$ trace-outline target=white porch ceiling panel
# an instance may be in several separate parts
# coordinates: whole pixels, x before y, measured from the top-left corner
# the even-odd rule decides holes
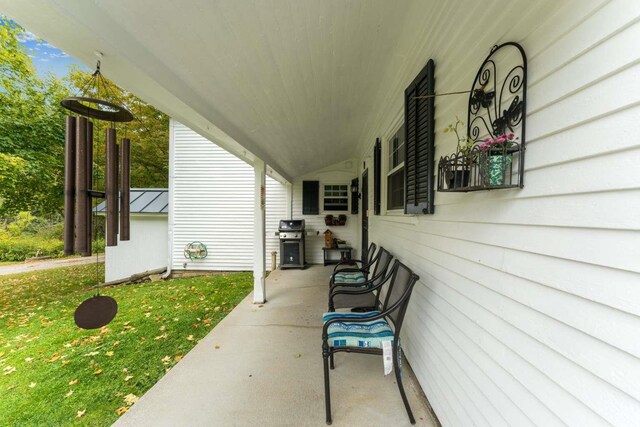
[[[116,82],[247,161],[259,156],[288,180],[352,156],[358,144],[367,138],[392,94],[395,106],[402,97],[402,89],[425,62],[424,47],[434,27],[441,27],[443,10],[456,10],[453,3],[421,0],[388,1],[382,0],[296,0],[154,1],[98,0],[22,1],[0,0],[1,10],[38,35],[92,67],[95,62],[94,51],[104,52],[103,71]]]

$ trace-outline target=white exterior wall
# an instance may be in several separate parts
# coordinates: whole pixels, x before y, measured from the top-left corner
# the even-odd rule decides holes
[[[167,231],[167,214],[151,214],[141,215],[131,214],[130,220],[131,234],[129,241],[119,241],[117,246],[105,248],[105,281],[109,282],[128,278],[132,275],[148,271],[167,267],[168,236]]]
[[[170,204],[172,223],[172,269],[238,271],[253,269],[254,173],[251,166],[180,123],[171,120],[171,147],[173,160],[170,164]],[[201,260],[190,260],[183,257],[184,245],[194,241],[200,241],[208,247],[208,257]]]
[[[271,253],[276,251],[276,269],[280,261],[279,248],[279,239],[276,234],[281,219],[289,219],[288,196],[288,191],[290,187],[279,182],[267,176],[266,181],[266,225],[265,229],[266,241],[265,262],[266,270],[271,271]]]
[[[524,17],[505,9],[501,25],[471,14],[477,25],[465,25],[464,21],[446,24],[454,33],[435,34],[412,70],[414,76],[431,56],[436,61],[436,92],[467,89],[492,44],[513,40],[522,43],[529,60],[525,189],[470,193],[436,193],[435,216],[370,215],[370,240],[385,246],[420,275],[406,319],[403,341],[406,356],[443,425],[638,425],[640,418],[640,138],[640,1],[571,1],[561,2],[554,10],[540,6]],[[458,115],[466,119],[467,96],[436,98],[436,158],[455,150],[455,140],[440,131]],[[375,131],[378,136],[390,135],[402,113],[402,94],[398,91],[395,103]],[[373,179],[371,138],[359,155],[369,164],[369,177]]]
[[[358,215],[350,215],[351,205],[351,196],[349,192],[349,212],[323,211],[323,184],[340,184],[350,186],[351,180],[357,176],[355,161],[351,160],[346,160],[337,164],[295,179],[293,183],[292,208],[292,219],[305,219],[305,226],[308,233],[305,243],[306,247],[306,262],[313,264],[323,264],[324,231],[329,229],[334,233],[334,237],[342,239],[354,248],[353,255],[356,259],[359,255],[359,230],[360,224]],[[319,181],[319,199],[320,213],[316,215],[302,215],[302,181]],[[328,214],[336,215],[347,214],[347,221],[345,226],[325,226],[324,217]],[[339,253],[333,253],[332,257],[339,257]]]

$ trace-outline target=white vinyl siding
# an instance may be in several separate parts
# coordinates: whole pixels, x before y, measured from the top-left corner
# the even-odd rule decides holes
[[[170,172],[173,176],[172,211],[172,269],[177,270],[215,270],[228,271],[253,269],[254,173],[251,166],[180,123],[172,120],[172,137],[174,161]],[[194,241],[204,242],[208,249],[208,255],[206,259],[192,261],[184,258],[183,252],[185,245]]]
[[[271,270],[271,253],[276,251],[276,266],[278,266],[280,261],[279,256],[279,239],[276,233],[278,230],[280,220],[285,219],[289,219],[289,210],[287,206],[288,195],[287,192],[289,187],[267,176],[266,179],[266,227],[265,225],[266,245],[265,262],[266,270]]]
[[[436,193],[435,216],[369,216],[370,241],[383,245],[420,275],[406,318],[403,341],[406,356],[443,425],[637,425],[640,418],[640,192],[640,96],[640,1],[582,1],[572,0],[550,5],[532,5],[523,16],[517,7],[501,11],[500,21],[509,25],[497,25],[467,11],[477,24],[458,22],[453,27],[444,15],[448,34],[433,38],[416,65],[414,75],[430,56],[436,60],[436,92],[470,87],[477,69],[493,44],[513,40],[522,44],[529,60],[525,189],[462,194]],[[436,123],[449,123],[457,115],[466,116],[467,96],[436,98]],[[456,149],[449,139],[436,132],[436,159]],[[392,132],[393,114],[389,114],[376,134]],[[370,164],[370,147],[359,155]],[[396,118],[403,106],[396,104]],[[450,33],[459,26],[464,32]]]

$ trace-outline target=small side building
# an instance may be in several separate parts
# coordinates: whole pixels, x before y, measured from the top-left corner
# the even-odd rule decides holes
[[[168,225],[169,195],[167,189],[131,189],[130,217],[131,227],[131,237],[129,241],[119,241],[117,246],[105,248],[105,282],[110,282],[128,278],[132,275],[167,267],[168,251]],[[106,203],[102,202],[97,208],[99,213],[104,213]]]

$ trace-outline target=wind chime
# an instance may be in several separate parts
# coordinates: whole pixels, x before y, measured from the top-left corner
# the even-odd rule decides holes
[[[78,115],[66,116],[64,191],[64,251],[66,256],[76,253],[86,257],[92,255],[92,232],[96,225],[95,217],[96,211],[92,207],[94,199],[104,199],[106,203],[106,246],[116,246],[118,242],[118,233],[121,241],[128,241],[130,237],[129,205],[130,201],[130,139],[123,138],[117,143],[116,123],[132,122],[134,116],[124,107],[100,98],[101,87],[106,96],[113,95],[110,85],[101,74],[99,60],[95,71],[81,90],[80,96],[64,98],[60,105]],[[96,295],[84,301],[75,311],[74,318],[77,325],[84,329],[96,329],[108,324],[116,315],[118,307],[116,302],[113,298],[99,294],[100,285],[98,270],[96,270]],[[93,166],[94,142],[94,125],[90,118],[111,123],[105,134],[105,170],[104,191],[96,191],[97,181]],[[98,259],[96,253],[96,268],[98,268]],[[96,98],[90,96],[94,92]]]

